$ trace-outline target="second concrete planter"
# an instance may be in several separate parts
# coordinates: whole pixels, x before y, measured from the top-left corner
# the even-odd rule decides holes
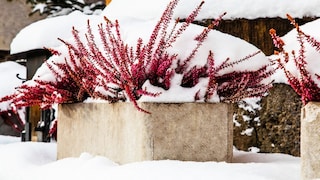
[[[301,117],[301,175],[301,179],[305,180],[314,179],[320,179],[320,102],[310,102],[302,108]]]

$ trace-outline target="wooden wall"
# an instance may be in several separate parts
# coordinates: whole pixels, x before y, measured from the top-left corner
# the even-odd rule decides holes
[[[280,18],[259,18],[257,19],[251,19],[253,20],[245,19],[223,20],[219,26],[216,29],[222,32],[224,32],[240,38],[245,40],[256,46],[260,49],[267,55],[273,54],[274,48],[271,38],[268,31],[272,28],[276,29],[279,36],[283,36],[288,32],[293,29],[293,26],[291,25],[289,20]],[[307,17],[300,19],[295,19],[301,25],[314,20],[318,18],[315,17]],[[205,20],[201,22],[196,23],[205,26],[211,23],[212,20]]]

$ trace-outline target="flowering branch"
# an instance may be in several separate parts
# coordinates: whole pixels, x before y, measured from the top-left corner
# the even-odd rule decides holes
[[[157,97],[161,93],[149,91],[142,86],[148,81],[152,85],[167,90],[174,88],[172,84],[172,76],[182,75],[180,86],[190,88],[196,86],[201,78],[207,78],[208,82],[203,100],[209,102],[216,93],[222,102],[233,102],[248,97],[262,96],[272,84],[263,84],[262,81],[273,73],[266,65],[255,71],[232,72],[222,75],[221,70],[232,67],[251,58],[260,52],[251,54],[239,60],[231,61],[228,57],[221,65],[216,66],[214,59],[213,52],[209,51],[206,64],[202,66],[189,66],[194,59],[199,49],[208,36],[210,31],[218,25],[225,14],[223,14],[193,38],[196,45],[185,59],[180,59],[179,54],[170,54],[168,50],[186,30],[195,19],[204,3],[204,0],[195,8],[187,18],[185,22],[181,23],[177,20],[173,22],[172,18],[173,12],[179,0],[171,0],[152,32],[150,37],[145,44],[140,37],[134,47],[126,44],[122,37],[118,20],[112,22],[105,17],[105,24],[98,24],[99,45],[88,20],[84,41],[78,29],[72,28],[74,43],[59,39],[67,48],[68,56],[63,58],[63,62],[47,61],[46,65],[55,78],[54,82],[35,77],[31,82],[27,82],[18,88],[14,95],[1,98],[0,102],[11,100],[16,107],[21,107],[39,104],[43,108],[47,108],[56,103],[77,102],[82,101],[89,97],[106,100],[110,102],[129,101],[139,110],[143,112],[150,113],[139,107],[138,100],[143,96]],[[194,96],[195,100],[202,98],[199,90]],[[63,54],[52,49],[52,54],[58,56]],[[168,30],[169,26],[173,29]]]
[[[320,52],[320,42],[313,37],[309,35],[302,31],[300,27],[291,16],[287,13],[287,17],[291,23],[296,29],[297,33],[298,33],[297,40],[300,46],[297,56],[295,51],[292,51],[291,54],[293,58],[291,59],[289,57],[289,53],[285,51],[283,47],[285,44],[283,40],[276,34],[276,30],[272,29],[269,32],[274,44],[279,50],[274,53],[281,57],[276,60],[279,68],[283,70],[288,80],[288,82],[300,97],[304,105],[310,101],[320,101],[320,88],[318,84],[314,80],[311,74],[307,69],[307,63],[306,56],[305,43],[309,43],[316,51]],[[286,64],[291,60],[293,60],[298,72],[298,76],[296,76],[286,68]],[[320,80],[319,76],[315,74],[318,80]]]

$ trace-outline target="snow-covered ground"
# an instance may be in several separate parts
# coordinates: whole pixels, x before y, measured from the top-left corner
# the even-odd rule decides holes
[[[235,179],[240,180],[296,180],[300,179],[300,158],[288,155],[275,153],[269,154],[249,152],[234,150],[234,157],[232,163],[218,162],[188,162],[173,160],[169,160],[149,161],[132,163],[121,165],[111,161],[105,157],[91,155],[85,152],[79,157],[56,160],[56,143],[20,142],[20,138],[5,136],[0,136],[0,180],[63,180],[67,179],[86,180],[158,180],[210,180],[215,179],[224,180],[226,179],[231,180]]]

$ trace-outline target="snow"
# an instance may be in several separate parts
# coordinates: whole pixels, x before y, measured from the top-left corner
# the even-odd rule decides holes
[[[289,53],[289,61],[286,65],[286,68],[291,72],[297,77],[299,76],[298,75],[296,71],[296,64],[295,66],[293,55],[290,53],[294,50],[297,57],[299,54],[300,43],[297,40],[298,32],[294,29],[293,29],[285,35],[282,38],[285,44],[283,48],[284,48],[285,51]],[[320,55],[316,48],[312,47],[309,43],[306,42],[304,43],[306,52],[305,53],[306,61],[308,62],[306,66],[307,71],[310,72],[311,76],[312,76],[314,81],[319,85],[320,85],[320,81],[316,76],[315,74],[320,74],[320,64],[318,60]],[[320,37],[318,31],[320,28],[320,19],[319,19],[312,21],[301,26],[300,27],[301,30],[305,33],[309,35],[319,41],[320,41]],[[283,76],[283,71],[278,71],[274,76],[275,82],[284,83],[288,83],[284,75]],[[278,58],[278,56],[272,56],[269,58],[274,59]]]
[[[45,8],[46,8],[47,5],[44,3],[39,3],[36,5],[35,6],[32,11],[33,12],[39,11],[41,14],[43,13]]]
[[[0,70],[1,75],[0,78],[0,93],[1,97],[14,93],[14,89],[22,84],[22,80],[18,79],[17,76],[23,79],[27,78],[26,77],[26,69],[24,66],[14,62],[12,62],[8,61],[10,62],[5,62],[1,63]],[[0,111],[8,109],[9,105],[9,103],[0,103]]]
[[[241,180],[288,179],[292,180],[300,179],[300,158],[282,154],[273,153],[267,154],[258,152],[258,148],[252,147],[250,152],[243,152],[235,149],[233,163],[217,162],[186,162],[174,160],[148,161],[119,165],[104,157],[91,155],[85,152],[79,157],[68,158],[56,161],[56,143],[20,142],[20,138],[0,136],[0,179],[4,180],[25,179],[23,180],[48,179],[136,179],[142,180],[147,179],[236,179]],[[127,0],[113,0],[110,5],[105,8],[101,15],[86,15],[79,12],[74,12],[68,15],[47,19],[33,23],[19,32],[11,44],[11,54],[17,53],[33,49],[47,47],[62,49],[61,44],[57,39],[58,37],[66,40],[70,39],[72,25],[81,31],[85,30],[88,18],[94,27],[103,20],[102,16],[106,16],[112,20],[119,19],[122,33],[128,43],[135,43],[138,37],[146,38],[150,34],[150,30],[162,12],[169,0],[154,1],[146,0],[131,1]],[[251,19],[259,17],[284,17],[287,12],[295,17],[312,16],[319,16],[320,12],[317,8],[320,4],[319,0],[297,1],[284,0],[280,1],[272,0],[267,1],[257,0],[227,0],[223,1],[213,0],[206,0],[198,19],[219,17],[224,12],[228,12],[224,19],[244,18]],[[212,31],[208,37],[217,43],[204,45],[203,52],[207,52],[211,47],[218,53],[216,58],[222,60],[231,56],[235,60],[255,52],[257,48],[242,40],[217,31]],[[24,68],[12,62],[0,63],[1,80],[0,89],[1,97],[10,93],[21,81],[15,79],[16,69],[20,73],[25,72]],[[182,18],[193,10],[200,0],[191,1],[181,0],[173,16]],[[296,35],[293,31],[284,36],[288,52],[292,49],[297,49]],[[320,22],[317,20],[300,27],[308,33],[317,36]],[[286,82],[286,78],[278,71],[273,78],[276,82]],[[256,104],[257,100],[246,101],[253,106],[242,106],[253,111],[260,108]],[[192,38],[195,32],[199,32],[199,27],[194,25],[190,29],[186,38]],[[262,54],[256,57],[255,62],[265,63],[267,57]],[[43,68],[36,73],[45,79],[49,77]],[[314,73],[320,69],[318,63],[310,66]],[[236,68],[256,68],[250,63]],[[316,56],[315,52],[309,51],[308,47],[308,52],[312,58]],[[184,95],[179,88],[174,94]],[[175,49],[183,54],[185,48]],[[178,44],[185,45],[185,41],[181,40]],[[199,53],[204,57],[208,53]],[[164,95],[164,100],[169,100]],[[52,60],[57,57],[53,55]],[[203,85],[202,81],[199,86]]]
[[[253,127],[249,128],[246,128],[248,129],[244,130],[240,133],[241,135],[252,136],[252,133],[254,129]]]
[[[11,42],[10,53],[13,54],[26,51],[33,49],[41,49],[45,47],[55,47],[61,45],[57,38],[66,39],[71,38],[71,30],[73,26],[80,27],[86,27],[87,19],[96,19],[98,15],[88,15],[84,14],[79,11],[75,11],[65,16],[60,16],[46,19],[38,21],[22,29]]]
[[[238,103],[238,107],[244,109],[245,111],[254,112],[261,109],[260,103],[261,99],[260,97],[255,97],[257,98],[246,98],[242,100],[242,101]]]
[[[316,0],[308,0],[308,3],[303,1],[281,0],[282,1],[274,0],[270,0],[266,1],[262,0],[244,0],[240,1],[236,0],[226,0],[222,1],[216,0],[206,0],[203,8],[198,17],[198,21],[207,18],[216,18],[223,13],[227,11],[226,19],[244,18],[251,19],[262,17],[279,17],[286,18],[286,13],[290,14],[294,17],[315,16],[319,16],[320,14],[317,7],[320,5],[320,1]],[[103,14],[111,18],[119,18],[126,17],[142,19],[158,19],[166,5],[170,0],[155,1],[139,0],[132,1],[124,0],[115,0],[105,9]],[[186,16],[186,12],[191,12],[202,0],[181,0],[174,14],[174,17],[179,17],[183,18]]]
[[[126,179],[135,180],[147,180],[154,179],[177,180],[175,179],[187,180],[202,179],[200,180],[225,179],[250,180],[288,180],[298,180],[300,176],[300,158],[282,154],[273,153],[271,154],[239,151],[235,149],[233,163],[217,162],[199,162],[170,160],[144,161],[120,165],[103,156],[94,156],[85,152],[78,157],[72,157],[59,160],[56,160],[56,142],[49,143],[31,142],[19,142],[21,139],[8,136],[0,136],[0,180],[44,180],[69,179],[86,180],[90,179],[99,180],[122,180]],[[257,149],[252,150],[257,152]]]

